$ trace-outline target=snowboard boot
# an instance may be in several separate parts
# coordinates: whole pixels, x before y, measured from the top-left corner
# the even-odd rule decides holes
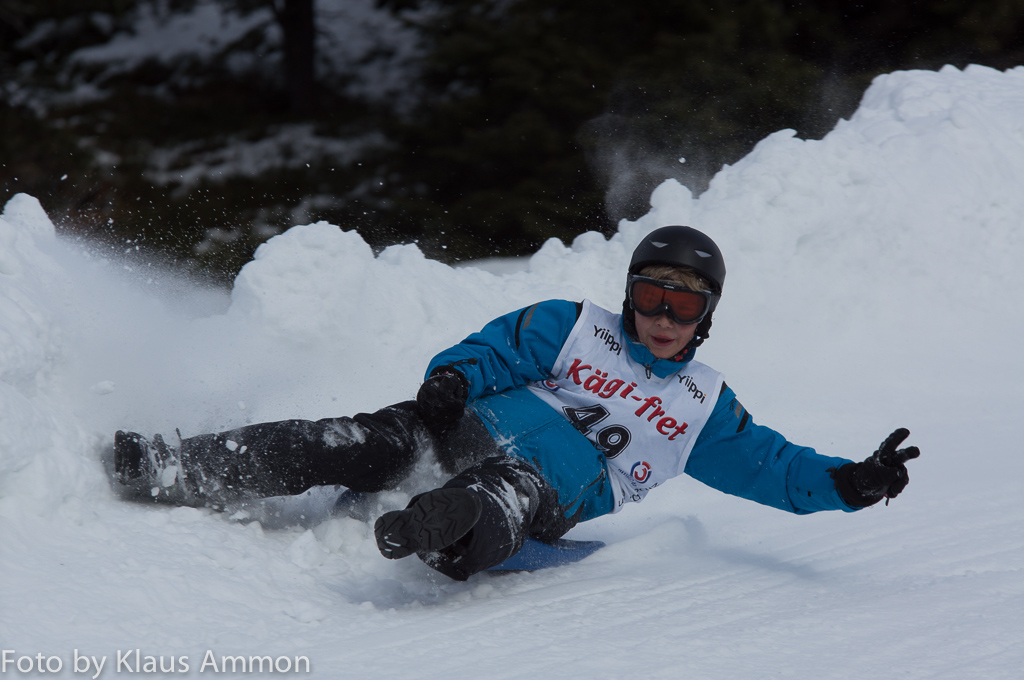
[[[387,512],[375,521],[374,532],[378,548],[383,556],[390,559],[401,559],[414,553],[436,551],[454,544],[474,527],[482,514],[482,503],[476,491],[465,488],[440,488],[414,497],[405,510]]]
[[[162,502],[177,505],[189,505],[193,495],[189,491],[177,451],[166,444],[160,434],[154,435],[152,443],[137,433],[120,431],[115,432],[114,445],[114,477],[127,497],[139,500],[149,499],[155,502]]]

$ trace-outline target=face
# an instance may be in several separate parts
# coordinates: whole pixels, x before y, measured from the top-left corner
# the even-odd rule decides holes
[[[683,325],[670,320],[666,314],[650,317],[636,313],[635,318],[635,324],[639,340],[659,359],[669,359],[681,353],[694,336],[698,324]]]

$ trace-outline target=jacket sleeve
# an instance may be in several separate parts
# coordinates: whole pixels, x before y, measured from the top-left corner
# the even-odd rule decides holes
[[[812,449],[790,443],[782,435],[767,427],[755,424],[730,387],[724,386],[712,414],[698,437],[685,468],[686,473],[711,487],[726,493],[798,514],[806,514],[823,510],[856,511],[842,500],[835,488],[829,470],[852,461],[841,458],[823,456]]]
[[[469,399],[522,386],[534,381],[548,379],[557,358],[579,316],[582,307],[581,303],[561,300],[550,300],[501,316],[487,324],[482,330],[469,336],[458,344],[436,355],[428,365],[427,376],[438,366],[452,364],[467,377],[470,385]]]

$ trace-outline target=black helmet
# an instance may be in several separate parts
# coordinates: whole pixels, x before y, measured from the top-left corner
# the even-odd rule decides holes
[[[711,238],[690,226],[663,226],[653,231],[644,238],[634,251],[629,266],[629,274],[636,274],[646,266],[656,264],[692,269],[713,284],[716,288],[715,292],[721,294],[726,274],[724,259],[720,250]]]
[[[715,294],[711,300],[708,313],[698,326],[691,347],[699,346],[709,335],[713,313],[721,296],[726,274],[726,269],[722,253],[712,239],[702,232],[688,226],[674,225],[656,229],[644,237],[633,253],[627,272],[632,275],[638,273],[646,266],[660,264],[692,270],[712,284]],[[624,326],[629,334],[636,337],[635,322],[635,312],[630,305],[628,289],[623,308]]]

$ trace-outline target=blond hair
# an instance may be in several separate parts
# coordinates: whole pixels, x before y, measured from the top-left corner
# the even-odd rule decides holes
[[[714,290],[714,286],[694,271],[689,269],[658,264],[654,264],[641,268],[639,275],[658,280],[679,283],[693,290]]]

